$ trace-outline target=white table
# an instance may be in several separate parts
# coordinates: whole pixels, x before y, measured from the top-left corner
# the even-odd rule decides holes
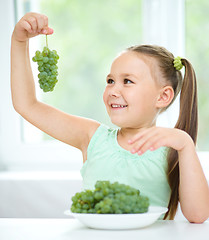
[[[148,227],[142,229],[128,230],[97,230],[91,229],[86,227],[77,220],[73,219],[30,219],[0,218],[0,240],[70,240],[136,240],[134,239],[141,240],[175,240],[209,240],[209,222],[207,221],[202,224],[192,224],[188,222],[184,221],[158,221],[152,225]]]

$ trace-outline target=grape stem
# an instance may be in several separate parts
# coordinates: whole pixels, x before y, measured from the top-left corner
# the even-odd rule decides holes
[[[46,46],[48,49],[48,42],[47,33],[46,36]]]

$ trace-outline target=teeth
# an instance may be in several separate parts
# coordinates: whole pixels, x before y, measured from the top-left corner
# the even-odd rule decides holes
[[[128,106],[126,105],[120,105],[112,104],[111,106],[114,108],[123,108]]]

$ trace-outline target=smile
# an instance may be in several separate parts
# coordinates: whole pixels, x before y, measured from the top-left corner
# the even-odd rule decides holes
[[[111,104],[111,107],[114,108],[124,108],[128,106],[129,105],[123,105],[115,104]]]

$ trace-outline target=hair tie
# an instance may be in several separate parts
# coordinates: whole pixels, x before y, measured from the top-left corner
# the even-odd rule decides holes
[[[181,70],[183,66],[181,59],[182,58],[178,56],[176,57],[175,57],[173,62],[174,66],[176,69],[177,70]]]

